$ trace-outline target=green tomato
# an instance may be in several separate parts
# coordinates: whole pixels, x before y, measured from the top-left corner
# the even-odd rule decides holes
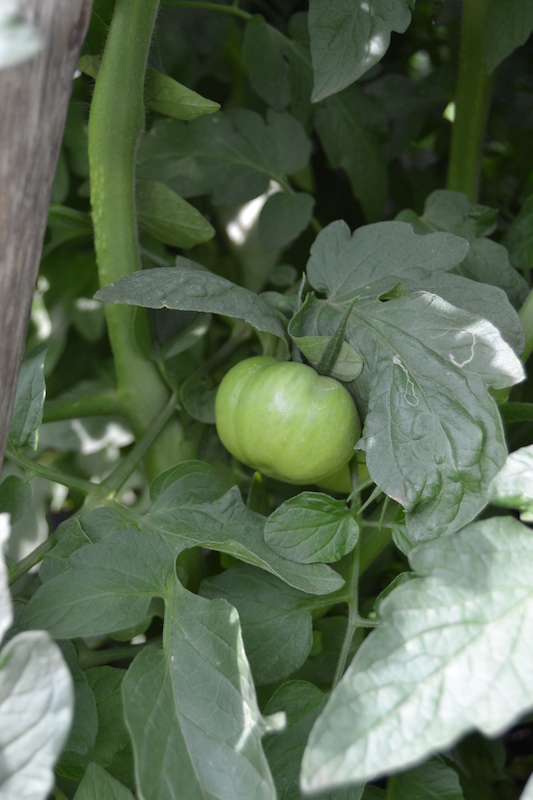
[[[271,357],[262,356],[244,360],[231,369],[222,380],[216,396],[215,415],[218,434],[225,448],[240,461],[270,477],[295,484],[314,483],[335,473],[349,462],[361,433],[360,421],[353,401],[347,389],[336,380],[320,375],[311,367],[295,362],[283,362]]]

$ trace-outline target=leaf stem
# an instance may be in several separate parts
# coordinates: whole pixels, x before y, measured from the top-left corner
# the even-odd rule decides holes
[[[351,575],[350,574],[348,612],[347,627],[343,641],[332,685],[332,690],[338,684],[344,673],[351,645],[356,628],[360,626],[361,619],[358,610],[358,591],[360,560],[360,546],[358,542],[352,554]]]
[[[13,585],[33,567],[37,565],[43,559],[44,555],[54,548],[56,544],[54,532],[39,545],[35,549],[19,562],[14,565],[9,571],[9,586]]]
[[[448,189],[463,192],[471,202],[477,202],[484,140],[492,88],[492,78],[487,74],[483,51],[483,39],[484,23],[489,0],[464,0],[462,19],[462,30],[459,60],[459,72],[455,98],[455,118],[452,129],[451,145],[447,184]]]
[[[499,405],[499,410],[503,419],[506,423],[533,422],[533,404],[522,402],[512,402]],[[532,334],[531,348],[529,352],[533,351],[533,329]]]
[[[43,465],[38,462],[28,459],[20,453],[15,453],[8,450],[5,455],[9,460],[34,476],[42,477],[52,482],[57,483],[79,492],[86,496],[98,493],[98,485],[56,469]]]
[[[240,9],[234,5],[228,6],[212,2],[197,2],[194,0],[165,0],[161,4],[162,8],[188,8],[198,10],[205,10],[229,14],[246,20],[250,19],[253,15]]]

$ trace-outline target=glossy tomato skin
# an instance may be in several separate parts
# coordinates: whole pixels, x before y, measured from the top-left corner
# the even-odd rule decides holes
[[[283,362],[271,357],[261,356],[244,360],[230,370],[220,384],[215,403],[215,415],[218,434],[224,446],[240,461],[270,477],[295,484],[314,483],[336,472],[348,463],[354,454],[354,447],[360,437],[361,427],[353,400],[344,386],[334,379],[319,375],[311,367],[295,362]]]

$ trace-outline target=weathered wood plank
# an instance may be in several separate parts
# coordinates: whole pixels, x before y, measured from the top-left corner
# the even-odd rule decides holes
[[[33,293],[36,282],[50,199],[75,68],[89,22],[92,0],[19,0],[19,13],[35,25],[44,43],[42,50],[34,58],[0,71],[0,470],[2,466],[20,365],[23,353]]]

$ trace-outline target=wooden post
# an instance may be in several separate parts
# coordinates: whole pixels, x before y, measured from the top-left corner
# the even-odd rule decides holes
[[[74,73],[89,22],[92,0],[19,0],[19,13],[36,27],[43,43],[42,49],[33,58],[0,71],[0,471],[2,466],[21,360],[23,353],[34,289],[37,277],[50,200]]]

